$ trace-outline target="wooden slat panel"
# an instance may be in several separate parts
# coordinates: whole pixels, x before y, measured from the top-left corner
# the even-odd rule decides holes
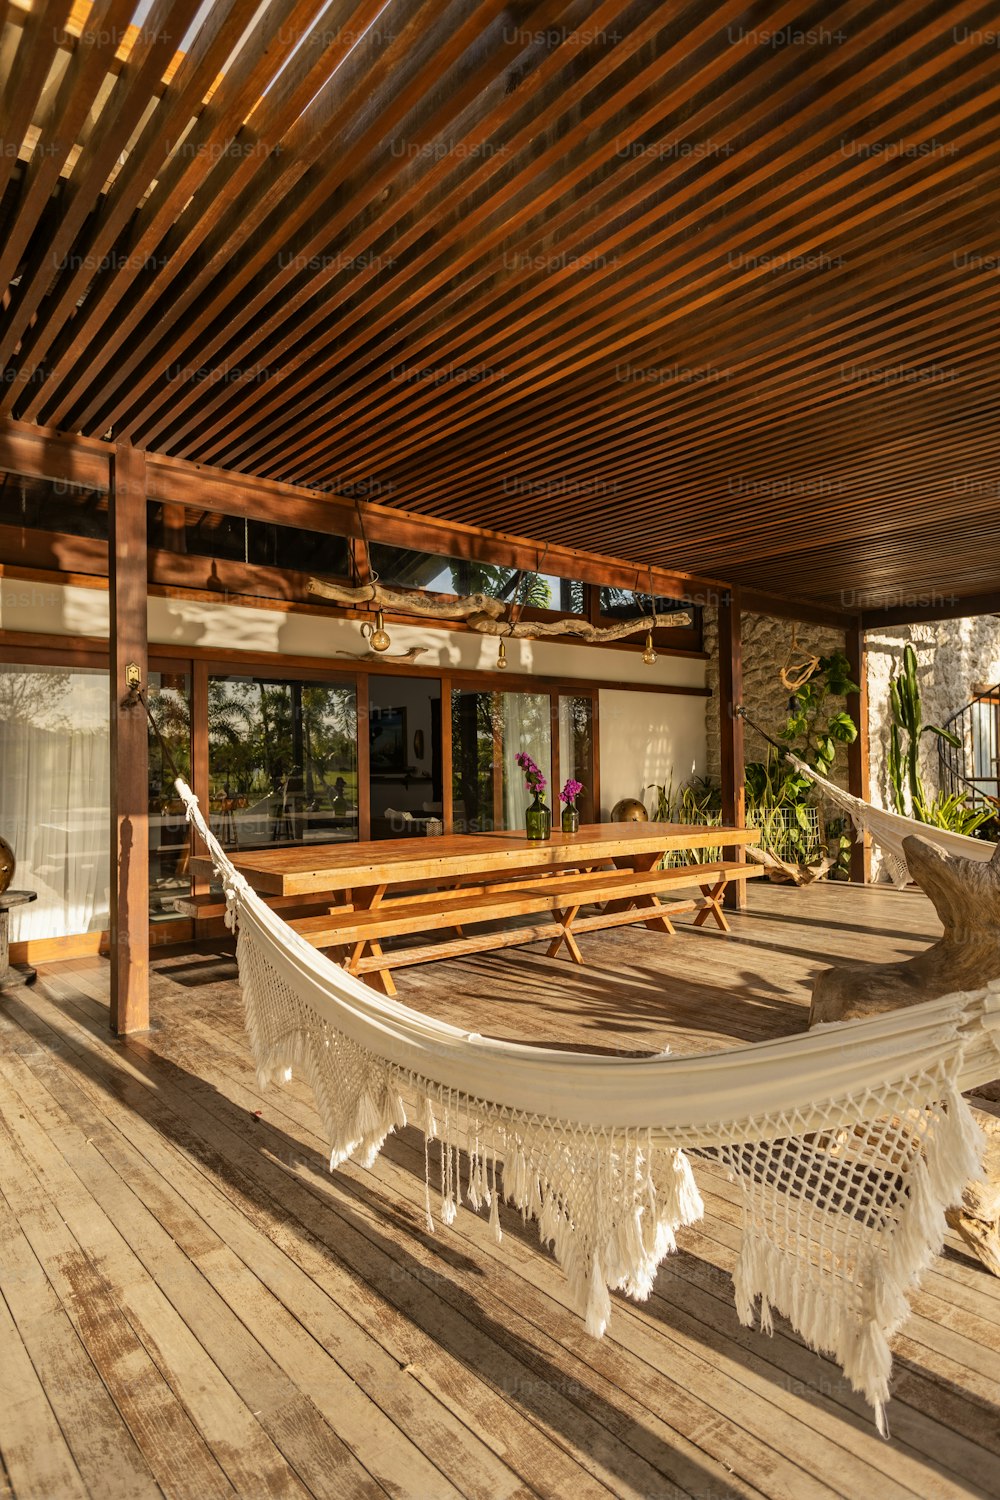
[[[310,0],[275,0],[233,57],[223,56],[256,9],[246,0],[209,8],[176,66],[167,36],[196,14],[194,0],[159,6],[157,34],[129,33],[127,65],[77,44],[61,82],[35,103],[62,42],[31,13],[5,21],[25,90],[7,105],[18,138],[37,132],[35,158],[7,196],[0,349],[8,361],[0,408],[100,439],[107,433],[190,463],[149,492],[173,503],[198,503],[257,514],[264,498],[290,524],[357,532],[338,491],[376,496],[385,536],[415,547],[462,540],[456,526],[509,528],[531,567],[535,540],[550,544],[552,571],[629,588],[652,561],[680,593],[686,576],[745,585],[750,608],[777,594],[829,620],[875,608],[910,611],[989,596],[1000,562],[993,511],[1000,488],[994,234],[999,87],[981,6],[916,0],[777,3],[752,24],[736,0],[712,8],[606,0],[528,0],[514,20],[498,0],[397,0],[388,16],[374,0],[343,0],[323,12]],[[573,571],[576,552],[613,553],[613,575]],[[111,0],[73,29],[117,16]]]

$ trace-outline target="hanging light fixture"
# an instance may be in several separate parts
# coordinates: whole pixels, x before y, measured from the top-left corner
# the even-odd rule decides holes
[[[496,665],[497,670],[506,670],[508,663],[505,647],[505,641],[500,637],[498,655]]]
[[[361,626],[361,633],[368,640],[372,650],[381,653],[387,651],[392,641],[385,629],[383,611],[379,608],[376,613],[374,626],[370,621],[363,622]]]
[[[651,665],[655,663],[658,658],[653,645],[652,632],[647,630],[645,645],[642,654],[642,660],[647,665]]]

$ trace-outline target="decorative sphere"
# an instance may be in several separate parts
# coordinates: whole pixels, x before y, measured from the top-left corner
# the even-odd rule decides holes
[[[0,835],[0,894],[5,893],[12,883],[16,867],[16,861],[14,853],[8,842]]]
[[[626,797],[618,801],[611,810],[611,821],[648,821],[648,813],[644,804],[637,799]]]

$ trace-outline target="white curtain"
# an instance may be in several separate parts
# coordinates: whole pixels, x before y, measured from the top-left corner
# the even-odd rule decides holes
[[[37,901],[11,910],[11,941],[72,935],[108,927],[110,870],[108,691],[106,672],[37,667],[4,667],[0,669],[0,831],[13,848],[17,862],[13,888],[37,891]]]
[[[525,812],[532,799],[525,787],[524,774],[515,759],[518,753],[525,752],[532,758],[549,783],[545,796],[547,805],[552,809],[550,700],[548,694],[502,693],[503,804],[505,829],[516,830],[525,826]]]

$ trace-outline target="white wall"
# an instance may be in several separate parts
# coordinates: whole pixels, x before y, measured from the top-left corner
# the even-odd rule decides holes
[[[616,801],[625,796],[642,800],[651,812],[656,806],[654,785],[673,783],[676,790],[694,775],[704,775],[706,766],[705,698],[601,689],[599,694],[601,814],[606,819]]]
[[[702,658],[660,656],[652,667],[642,663],[639,643],[633,651],[610,650],[556,642],[511,641],[506,648],[511,671],[592,682],[598,680],[621,682],[622,689],[600,691],[600,760],[603,816],[623,796],[637,797],[655,807],[655,792],[642,789],[673,780],[675,787],[706,770],[706,698],[627,691],[628,683],[703,687],[707,668]],[[357,622],[292,611],[152,596],[147,603],[150,644],[181,651],[186,647],[310,656],[346,664],[368,651]],[[5,630],[98,637],[108,634],[107,589],[75,586],[40,585],[0,577],[0,625]],[[389,627],[394,650],[422,647],[417,665],[464,671],[494,670],[497,652],[497,640],[469,632],[445,631],[418,623]],[[426,734],[426,756],[430,755],[430,735]]]
[[[286,610],[152,596],[148,602],[149,643],[172,648],[192,647],[309,656],[347,663],[368,651],[356,621]],[[700,658],[660,656],[652,667],[641,660],[641,637],[632,651],[604,649],[550,641],[507,641],[507,655],[511,672],[641,684],[705,685],[705,661]],[[38,584],[0,577],[0,628],[10,631],[99,636],[108,634],[108,601],[106,588]],[[466,671],[492,670],[496,665],[497,639],[470,632],[441,630],[422,623],[388,626],[393,644],[389,651],[423,648],[416,665]],[[693,699],[703,717],[704,705],[701,699]]]

